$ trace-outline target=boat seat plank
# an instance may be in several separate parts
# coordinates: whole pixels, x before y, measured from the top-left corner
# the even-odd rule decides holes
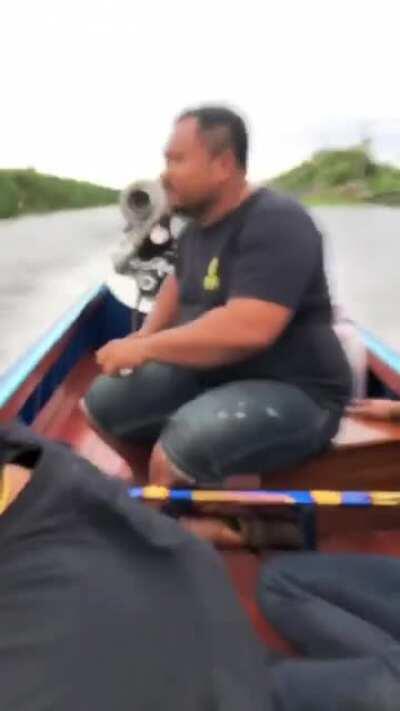
[[[294,469],[270,475],[261,475],[261,484],[270,488],[307,488],[348,490],[353,489],[367,490],[372,489],[400,489],[400,424],[364,420],[353,416],[344,416],[339,432],[329,449],[325,452]]]
[[[345,416],[342,421],[339,431],[333,442],[334,448],[343,449],[356,448],[362,446],[368,447],[400,441],[400,423],[370,420],[354,416]]]

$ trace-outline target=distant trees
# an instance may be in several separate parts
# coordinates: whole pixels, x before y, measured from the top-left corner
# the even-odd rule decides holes
[[[400,204],[400,170],[394,167],[375,163],[371,156],[371,142],[367,137],[360,145],[347,149],[328,150],[324,149],[318,151],[307,161],[269,182],[272,186],[296,195],[301,198],[318,201],[337,202],[348,200],[354,201],[377,200],[385,203],[385,194],[391,194],[387,204]]]
[[[22,170],[0,170],[0,218],[6,218],[28,213],[46,212],[63,209],[91,207],[116,203],[118,199],[118,191],[85,182],[45,175],[36,172],[34,167]]]

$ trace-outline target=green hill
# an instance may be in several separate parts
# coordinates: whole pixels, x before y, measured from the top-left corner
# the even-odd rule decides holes
[[[291,193],[308,204],[331,204],[369,202],[376,202],[389,205],[400,205],[400,170],[392,166],[374,162],[370,156],[367,148],[362,145],[345,150],[322,150],[316,153],[308,160],[291,170],[267,182],[269,185],[283,191]]]
[[[112,204],[117,202],[118,196],[118,191],[86,182],[40,174],[33,169],[24,170],[0,170],[0,218],[14,217],[29,213],[43,213],[56,210],[90,207]]]

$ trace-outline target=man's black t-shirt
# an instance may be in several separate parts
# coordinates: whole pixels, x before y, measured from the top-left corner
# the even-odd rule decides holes
[[[133,711],[272,711],[263,655],[213,550],[185,533],[175,522],[131,500],[123,484],[110,479],[62,445],[40,440],[24,427],[0,427],[0,462],[11,459],[30,465],[37,461],[29,484],[0,518],[0,708],[5,711]]]
[[[262,188],[255,192],[234,211],[218,222],[203,229],[192,223],[180,238],[176,270],[180,291],[180,305],[179,324],[187,323],[213,308],[226,304],[229,299],[235,297],[254,298],[282,305],[292,310],[294,315],[281,337],[263,352],[232,369],[232,377],[255,377],[276,379],[297,385],[325,407],[342,407],[350,396],[351,378],[346,359],[332,327],[332,312],[323,262],[322,237],[307,212],[295,201]]]

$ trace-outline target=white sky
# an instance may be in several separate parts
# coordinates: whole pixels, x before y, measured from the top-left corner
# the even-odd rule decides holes
[[[222,101],[240,108],[247,117],[252,130],[252,178],[267,177],[291,166],[322,145],[355,142],[366,130],[377,137],[376,146],[381,157],[400,162],[400,3],[396,0],[164,0],[0,0],[0,167],[34,166],[37,170],[90,180],[119,187],[138,177],[156,177],[162,165],[162,150],[174,115],[189,104]]]

